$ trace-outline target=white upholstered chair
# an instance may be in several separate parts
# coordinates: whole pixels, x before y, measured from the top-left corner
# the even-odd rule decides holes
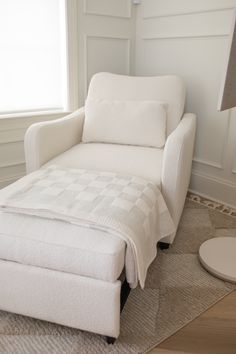
[[[0,272],[1,276],[0,309],[26,315],[117,338],[119,334],[120,316],[120,296],[121,284],[119,278],[124,266],[125,242],[113,236],[107,238],[103,232],[79,227],[57,221],[44,220],[34,217],[9,214],[4,216],[0,215],[1,234],[0,241]],[[185,95],[185,87],[182,79],[176,76],[144,77],[131,77],[99,72],[91,79],[87,100],[100,100],[121,102],[136,101],[138,106],[140,101],[156,101],[163,105],[167,111],[165,141],[156,146],[155,142],[149,144],[145,129],[136,142],[136,130],[129,129],[119,132],[121,141],[111,137],[117,131],[111,128],[110,140],[106,138],[106,127],[99,122],[94,132],[86,121],[86,113],[84,107],[64,118],[48,122],[34,124],[28,130],[25,137],[25,149],[27,172],[32,172],[47,164],[54,164],[77,168],[92,169],[124,173],[143,177],[153,182],[160,188],[177,229],[184,204],[190,178],[195,132],[196,118],[194,114],[184,113]],[[175,236],[175,232],[161,241],[166,244],[172,243]],[[12,240],[7,238],[9,234],[14,235],[15,239],[13,249]],[[83,132],[84,128],[88,134],[84,137]]]

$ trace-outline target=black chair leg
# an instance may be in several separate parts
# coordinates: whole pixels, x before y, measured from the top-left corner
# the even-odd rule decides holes
[[[170,243],[160,242],[159,241],[158,245],[161,250],[163,250],[168,249],[170,245],[168,244]]]
[[[108,337],[107,335],[106,340],[107,344],[114,344],[116,340],[116,338],[112,337]]]
[[[131,289],[128,282],[127,281],[125,277],[124,283],[123,281],[121,288],[120,301],[120,311],[121,313],[123,309],[130,293]],[[116,338],[107,336],[106,339],[107,344],[114,344],[116,340]]]

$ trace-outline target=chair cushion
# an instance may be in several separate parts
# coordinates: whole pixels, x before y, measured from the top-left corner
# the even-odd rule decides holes
[[[88,99],[122,100],[120,101],[129,100],[133,100],[137,101],[142,100],[151,100],[164,102],[168,105],[167,110],[167,136],[177,127],[182,117],[184,109],[186,91],[184,82],[181,77],[173,75],[149,77],[135,77],[123,75],[119,75],[110,73],[97,73],[92,78],[89,86]]]
[[[127,100],[123,101],[99,99],[87,99],[85,105],[85,118],[82,139],[83,142],[98,142],[122,144],[130,145],[145,146],[161,148],[164,146],[166,139],[166,110],[164,104],[157,101],[131,101]]]
[[[163,150],[161,149],[146,147],[111,144],[87,143],[82,143],[75,146],[48,162],[47,165],[54,164],[75,168],[81,168],[95,170],[99,170],[133,175],[147,179],[151,181],[161,188],[161,170],[162,166]]]
[[[120,275],[124,266],[125,246],[125,242],[116,236],[102,231],[85,228],[57,220],[42,219],[38,217],[7,213],[0,213],[0,259],[41,267],[98,279],[111,282],[116,281]]]

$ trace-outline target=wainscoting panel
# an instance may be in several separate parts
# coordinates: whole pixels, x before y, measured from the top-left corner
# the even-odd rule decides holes
[[[142,17],[145,19],[156,17],[175,16],[186,14],[196,13],[209,12],[217,10],[223,10],[229,8],[235,8],[235,0],[196,0],[198,1],[190,0],[144,0],[143,2]]]
[[[213,0],[196,1],[182,0],[175,1],[167,0],[146,0],[138,7],[137,16],[136,51],[136,62],[135,71],[136,75],[155,75],[176,74],[183,77],[187,86],[187,99],[185,111],[197,113],[197,131],[192,178],[190,187],[192,191],[236,206],[236,168],[235,164],[236,140],[236,129],[233,123],[232,111],[217,112],[217,103],[229,38],[233,15],[233,9],[236,5],[236,0],[217,1]]]
[[[107,71],[119,74],[128,74],[130,71],[130,40],[127,38],[120,38],[98,37],[91,37],[85,36],[85,45],[86,49],[85,54],[85,62],[87,66],[86,75],[86,88],[88,88],[88,84],[91,78],[95,73]],[[96,60],[93,59],[96,58]]]
[[[24,175],[25,175],[26,171],[25,164],[24,162],[20,163],[14,163],[11,165],[9,165],[9,161],[7,166],[0,166],[0,189],[8,184],[13,182]]]
[[[79,101],[82,106],[87,95],[87,91],[91,78],[95,73],[103,71],[121,74],[129,74],[132,70],[131,65],[134,61],[135,25],[135,13],[131,0],[79,0],[79,19],[78,28],[79,50]]]
[[[194,14],[183,15],[175,16],[168,16],[155,18],[151,18],[148,20],[143,21],[143,38],[169,38],[190,37],[213,36],[217,36],[228,35],[230,31],[231,27],[233,12],[229,8],[228,10],[205,12]],[[210,22],[211,26],[208,26]]]
[[[23,141],[25,133],[25,129],[23,127],[22,129],[14,130],[15,129],[10,130],[0,131],[0,144],[4,144],[13,142],[22,141]]]
[[[19,141],[17,142],[8,143],[4,144],[0,144],[0,152],[1,160],[0,167],[3,166],[5,167],[10,165],[15,164],[22,163],[24,160],[24,150],[23,141]]]
[[[25,167],[24,144],[23,142],[25,133],[28,127],[32,124],[41,121],[45,121],[54,119],[62,117],[68,113],[62,113],[58,114],[54,114],[29,116],[24,116],[15,118],[11,117],[11,118],[0,119],[0,189],[7,185],[15,181],[24,175],[26,171]]]
[[[131,1],[123,0],[118,0],[120,1],[114,0],[84,0],[84,14],[97,15],[110,16],[115,17],[126,18],[130,18],[131,16]]]

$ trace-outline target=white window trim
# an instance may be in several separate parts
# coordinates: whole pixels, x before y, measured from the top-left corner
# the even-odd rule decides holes
[[[29,110],[6,113],[0,113],[0,119],[24,117],[45,116],[49,116],[62,113],[68,114],[74,111],[79,108],[79,97],[78,66],[78,47],[79,43],[78,32],[78,0],[64,0],[65,8],[65,23],[66,31],[65,35],[66,63],[66,91],[67,95],[66,100],[66,105],[64,109],[57,107],[49,109],[48,108],[42,109]]]
[[[66,32],[67,30],[66,37],[67,37],[66,42],[67,64],[67,111],[74,111],[79,108],[79,40],[78,17],[78,0],[65,0],[66,11]]]
[[[34,117],[45,116],[51,116],[61,114],[65,115],[68,114],[72,113],[73,112],[66,109],[44,109],[46,110],[42,110],[26,111],[18,112],[6,114],[0,114],[0,121],[5,119],[16,118]]]

